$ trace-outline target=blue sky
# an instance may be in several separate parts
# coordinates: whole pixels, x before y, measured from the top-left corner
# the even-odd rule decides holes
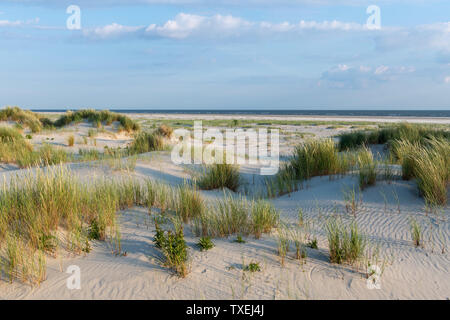
[[[301,109],[307,108],[340,109],[450,109],[450,1],[428,0],[291,0],[74,0],[0,0],[0,106],[17,105],[26,108],[82,108],[87,107],[117,109]],[[68,30],[66,8],[71,4],[81,7],[81,30]],[[368,29],[366,23],[369,16],[366,12],[368,5],[378,5],[381,11],[381,30]]]

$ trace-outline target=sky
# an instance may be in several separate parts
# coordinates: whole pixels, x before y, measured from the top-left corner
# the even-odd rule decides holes
[[[0,0],[0,106],[14,105],[31,109],[66,109],[87,108],[110,109],[188,109],[255,110],[334,109],[419,109],[450,110],[450,0],[179,0]],[[73,29],[77,17],[66,11],[71,4],[80,8],[80,28]],[[366,10],[375,4],[380,10]],[[380,20],[375,24],[378,11]]]

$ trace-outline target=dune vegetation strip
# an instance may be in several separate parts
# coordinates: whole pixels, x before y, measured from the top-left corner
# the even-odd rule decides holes
[[[116,113],[106,110],[98,111],[91,109],[72,111],[67,112],[55,121],[28,110],[24,110],[18,107],[6,107],[0,111],[0,121],[13,121],[17,123],[17,125],[27,127],[34,133],[42,131],[44,129],[50,130],[56,128],[60,128],[75,123],[79,123],[83,121],[87,121],[99,129],[103,125],[112,125],[114,121],[119,123],[118,131],[124,131],[131,132],[140,130],[140,127],[138,123],[127,116]]]
[[[235,199],[228,195],[224,200],[207,206],[195,186],[187,184],[174,188],[151,180],[143,181],[130,177],[113,180],[104,178],[85,185],[65,167],[59,166],[25,172],[22,176],[13,177],[9,183],[4,183],[0,193],[0,270],[11,281],[17,279],[25,283],[38,284],[45,279],[46,256],[56,256],[61,249],[76,254],[88,253],[91,249],[90,240],[108,240],[113,254],[121,255],[121,239],[117,213],[122,210],[135,206],[143,206],[148,208],[150,214],[165,215],[173,221],[180,221],[176,226],[183,222],[201,225],[201,233],[208,236],[226,236],[236,233],[245,235],[252,234],[257,238],[277,225],[279,214],[271,205],[261,200],[256,202],[248,202],[244,199]],[[181,241],[182,232],[178,227],[166,235],[168,241]],[[168,256],[170,266],[182,275],[187,271],[173,264],[177,257]]]
[[[400,164],[402,169],[402,177],[406,180],[415,179],[421,196],[423,196],[427,205],[432,206],[442,206],[447,204],[448,200],[447,196],[450,179],[450,132],[446,129],[434,129],[418,125],[406,124],[400,124],[375,131],[367,132],[355,132],[341,135],[338,144],[331,139],[315,140],[308,140],[296,147],[290,159],[284,163],[275,177],[266,179],[265,184],[267,197],[271,198],[294,192],[303,186],[303,182],[315,176],[340,176],[356,171],[359,178],[359,186],[361,190],[374,185],[378,179],[392,180],[394,176],[391,166],[393,164]],[[384,160],[376,160],[368,146],[372,143],[386,143],[389,151],[388,157]]]
[[[165,137],[160,134],[158,130],[151,132],[141,132],[136,134],[130,146],[123,148],[110,148],[106,147],[103,153],[95,149],[79,148],[78,155],[46,142],[37,147],[28,142],[18,130],[12,127],[4,127],[0,126],[0,162],[7,163],[15,163],[21,168],[25,168],[37,166],[45,166],[71,162],[77,162],[101,160],[107,160],[114,161],[118,164],[123,163],[122,158],[130,157],[147,152],[168,150],[168,145]],[[73,136],[69,136],[68,142],[68,146],[73,146],[74,142]]]
[[[341,134],[339,137],[339,150],[342,151],[353,149],[372,144],[388,144],[396,140],[405,140],[414,143],[420,143],[434,137],[435,138],[450,140],[450,127],[435,128],[435,126],[404,123],[396,125],[392,125],[373,130],[359,130]]]
[[[31,111],[23,110],[17,107],[6,107],[0,111],[0,121],[12,121],[16,122],[20,126],[25,126],[29,128],[33,133],[41,131],[44,125],[41,119],[38,115]]]
[[[420,143],[416,142],[411,142],[407,140],[396,140],[393,144],[393,148],[395,155],[402,166],[402,173],[403,179],[407,180],[415,178],[421,195],[424,197],[428,205],[432,206],[439,205],[446,205],[448,201],[447,195],[447,191],[450,181],[450,143],[448,140],[433,138]]]
[[[304,143],[297,146],[294,151],[292,156],[287,163],[285,163],[275,177],[266,179],[266,188],[268,197],[274,197],[297,191],[302,182],[316,176],[323,176],[342,175],[348,172],[350,168],[356,164],[356,156],[352,153],[339,153],[335,142],[331,139],[326,139],[322,140],[308,140]]]
[[[138,123],[127,116],[106,110],[98,111],[90,109],[85,110],[69,111],[54,122],[51,125],[58,128],[74,123],[78,123],[86,119],[90,123],[92,123],[95,127],[99,128],[103,125],[112,125],[114,121],[119,123],[118,131],[124,131],[131,132],[140,130],[140,126]]]

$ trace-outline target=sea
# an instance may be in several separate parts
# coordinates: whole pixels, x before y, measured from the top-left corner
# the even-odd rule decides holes
[[[110,111],[121,113],[139,113],[143,114],[147,113],[162,114],[194,114],[241,115],[262,115],[287,116],[291,115],[296,116],[343,116],[366,117],[418,117],[422,118],[426,117],[433,118],[450,118],[450,107],[449,110],[229,110],[217,110],[219,109],[212,110],[200,109],[196,110],[182,109],[177,110],[173,109],[118,109],[110,109]],[[31,111],[40,112],[66,112],[68,109],[45,109],[33,110]]]

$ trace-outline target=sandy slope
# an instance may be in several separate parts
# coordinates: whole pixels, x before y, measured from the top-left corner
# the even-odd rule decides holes
[[[382,182],[364,191],[362,208],[356,218],[361,231],[368,236],[372,243],[378,245],[389,262],[381,279],[381,290],[369,290],[366,285],[365,270],[357,270],[344,266],[331,265],[328,261],[327,244],[323,224],[327,217],[336,213],[349,220],[345,212],[341,188],[355,184],[357,179],[350,176],[340,179],[314,178],[301,191],[273,200],[274,205],[280,210],[283,221],[288,224],[296,223],[298,207],[303,208],[307,219],[314,221],[314,233],[319,239],[319,250],[308,249],[308,259],[306,265],[301,266],[297,260],[290,258],[283,269],[280,264],[276,251],[276,234],[267,235],[259,240],[248,238],[245,244],[234,243],[232,238],[214,240],[216,247],[207,252],[200,252],[196,247],[197,238],[192,235],[190,227],[186,226],[186,239],[190,248],[192,271],[186,279],[179,279],[162,266],[159,254],[152,242],[154,227],[146,209],[135,208],[121,213],[122,229],[122,246],[127,255],[120,257],[113,256],[107,242],[95,242],[91,253],[86,256],[73,257],[63,253],[56,259],[48,258],[48,278],[40,287],[32,288],[19,283],[9,284],[4,281],[0,282],[0,298],[11,299],[239,299],[433,299],[450,299],[449,259],[448,248],[450,240],[449,208],[438,214],[426,216],[423,209],[423,200],[418,197],[414,182],[395,181],[390,184]],[[135,174],[139,177],[150,177],[175,185],[189,177],[186,168],[174,165],[168,160],[168,155],[161,154],[138,161]],[[82,178],[89,179],[95,176],[120,176],[121,174],[96,165],[77,164],[70,167]],[[409,216],[414,216],[423,226],[426,236],[425,248],[415,248],[410,240]],[[64,272],[70,264],[81,267],[81,290],[69,290],[65,283],[70,275]],[[262,272],[251,274],[242,271],[242,264],[258,260],[262,268]],[[203,192],[209,201],[221,196],[220,191]],[[395,194],[399,197],[400,209],[399,213]],[[382,193],[386,194],[387,202],[385,206]],[[250,186],[254,183],[247,174]],[[18,173],[10,170],[6,175]],[[445,254],[441,253],[442,247],[446,248]]]

